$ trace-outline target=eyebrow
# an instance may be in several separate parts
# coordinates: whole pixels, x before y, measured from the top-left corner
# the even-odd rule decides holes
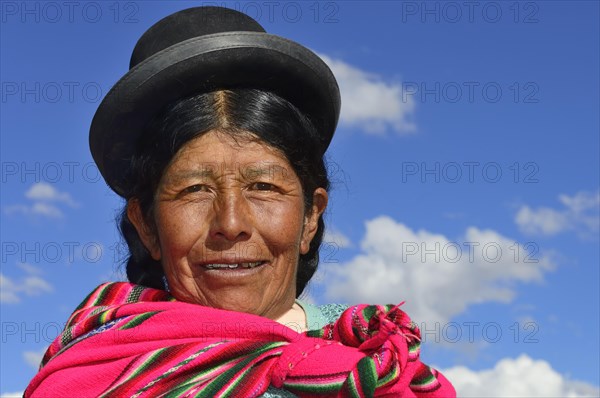
[[[178,181],[192,178],[209,178],[214,177],[215,173],[212,169],[207,169],[203,168],[199,170],[185,170],[176,172],[170,175],[168,179]]]
[[[294,169],[290,166],[288,166],[273,162],[266,162],[247,166],[245,170],[250,173],[250,178],[259,178],[265,175],[269,176],[273,180],[288,180],[291,178],[293,179],[296,175]],[[243,176],[247,178],[249,177]]]
[[[254,164],[243,166],[236,164],[235,169],[236,174],[240,175],[243,179],[252,180],[266,176],[273,178],[279,175],[287,179],[289,171],[287,167],[272,163],[267,163],[263,164]],[[201,165],[198,169],[189,169],[178,171],[170,175],[168,180],[172,182],[178,182],[196,178],[205,179],[216,179],[218,170],[223,168],[213,164]]]
[[[286,176],[288,172],[286,168],[282,166],[273,164],[268,164],[266,165],[251,165],[246,167],[242,169],[241,174],[244,178],[249,179],[254,179],[259,178],[265,176],[274,177],[278,174]]]

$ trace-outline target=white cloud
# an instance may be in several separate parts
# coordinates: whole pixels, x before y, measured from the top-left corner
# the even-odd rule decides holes
[[[6,392],[1,394],[0,397],[1,398],[19,398],[23,397],[24,391],[19,391],[21,392]]]
[[[5,214],[22,214],[28,216],[39,216],[57,219],[64,216],[63,212],[53,203],[59,203],[74,208],[79,207],[78,203],[74,201],[69,193],[59,191],[49,183],[44,182],[40,182],[32,185],[25,193],[25,197],[33,201],[32,205],[19,204],[15,205],[7,206],[4,209]]]
[[[537,324],[535,325],[539,324],[533,316],[529,315],[522,315],[517,318],[517,322],[518,321],[520,325],[526,326]],[[530,329],[525,329],[528,330]]]
[[[339,231],[333,228],[328,228],[325,230],[325,234],[323,238],[323,242],[335,245],[338,248],[344,248],[351,247],[351,242],[349,238]]]
[[[37,202],[30,206],[24,205],[18,205],[6,206],[4,209],[5,214],[11,215],[14,214],[22,214],[27,216],[31,216],[38,215],[47,217],[52,218],[63,218],[63,212],[55,206],[51,204],[41,202]]]
[[[52,218],[63,218],[63,213],[55,206],[50,204],[38,202],[33,204],[31,208],[31,213],[33,214],[45,216]]]
[[[25,264],[20,267],[25,270],[26,275],[18,280],[14,280],[1,273],[0,274],[0,302],[5,303],[17,303],[21,301],[23,295],[28,296],[35,296],[44,293],[48,293],[53,291],[53,286],[40,276],[41,271],[40,269],[29,264]]]
[[[10,206],[6,206],[4,209],[5,214],[10,215],[17,213],[25,214],[29,214],[30,210],[28,206],[24,205],[12,205]]]
[[[505,358],[497,362],[493,369],[474,371],[462,366],[455,367],[440,371],[453,383],[459,397],[596,397],[600,396],[600,389],[590,384],[578,381],[569,380],[551,367],[549,363],[543,360],[535,360],[523,353],[515,359]]]
[[[326,62],[333,72],[339,84],[342,100],[342,107],[340,117],[340,123],[361,128],[366,132],[378,134],[384,133],[389,127],[399,133],[410,133],[415,131],[416,127],[410,120],[416,106],[411,96],[403,100],[401,84],[385,82],[375,75],[361,70],[342,61],[320,54],[321,58]]]
[[[29,199],[37,201],[56,202],[63,203],[71,207],[77,207],[78,205],[71,197],[69,193],[63,192],[58,191],[55,187],[48,183],[44,182],[39,182],[32,185],[29,190],[24,195]]]
[[[533,210],[527,206],[522,206],[516,216],[515,221],[523,232],[531,234],[553,235],[567,228],[569,221],[565,214],[549,208],[540,208],[536,210]]]
[[[0,303],[15,303],[21,301],[17,294],[18,289],[13,281],[7,277],[0,273]]]
[[[534,235],[554,235],[569,230],[573,230],[582,235],[598,233],[600,226],[600,191],[593,193],[582,191],[572,196],[564,195],[566,194],[559,195],[559,200],[563,206],[562,210],[545,207],[541,207],[533,209],[525,205],[520,207],[515,217],[515,222],[523,233]]]
[[[42,350],[38,351],[27,351],[23,352],[23,358],[27,364],[35,370],[37,371],[45,353],[47,349],[48,348],[43,348]]]
[[[327,298],[352,303],[360,302],[375,303],[395,303],[406,300],[405,309],[417,323],[426,322],[445,322],[464,311],[471,304],[493,301],[506,303],[512,301],[516,293],[514,286],[515,282],[527,283],[543,281],[544,273],[554,268],[556,264],[547,256],[532,257],[525,247],[491,230],[481,230],[474,227],[468,228],[460,241],[453,241],[442,235],[423,230],[416,231],[385,216],[366,222],[366,234],[361,243],[362,252],[348,262],[324,264],[320,268],[319,283],[325,284]]]
[[[30,275],[39,275],[43,272],[41,269],[32,265],[28,263],[19,263],[18,266],[20,268]]]

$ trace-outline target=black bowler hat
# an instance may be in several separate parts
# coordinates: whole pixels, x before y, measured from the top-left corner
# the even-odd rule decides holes
[[[198,93],[239,87],[256,88],[275,93],[291,102],[313,121],[321,135],[321,152],[325,151],[331,140],[337,124],[341,105],[338,85],[330,69],[316,54],[296,42],[268,33],[254,20],[241,12],[221,7],[196,7],[177,12],[162,19],[146,31],[138,41],[132,54],[129,71],[112,87],[97,109],[90,128],[90,146],[92,155],[107,184],[119,195],[123,196],[126,191],[124,178],[130,161],[147,123],[168,104],[178,99]]]

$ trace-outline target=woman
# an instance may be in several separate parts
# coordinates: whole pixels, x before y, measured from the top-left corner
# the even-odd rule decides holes
[[[266,33],[259,24],[243,14],[219,7],[201,7],[180,11],[158,22],[141,37],[133,52],[130,70],[111,90],[101,104],[90,127],[90,151],[108,185],[127,201],[119,224],[130,251],[127,272],[130,283],[107,283],[94,290],[71,316],[64,331],[48,349],[41,367],[24,396],[212,396],[253,397],[336,396],[455,396],[453,388],[441,374],[419,362],[419,329],[398,306],[313,307],[297,300],[317,268],[329,184],[323,157],[336,127],[340,106],[339,90],[331,71],[316,55],[298,44]]]

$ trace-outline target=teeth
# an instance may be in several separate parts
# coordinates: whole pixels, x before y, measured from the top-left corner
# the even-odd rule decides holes
[[[218,269],[233,268],[237,268],[238,264],[222,264],[216,263],[214,264],[208,264],[204,267],[211,269]]]
[[[227,264],[214,263],[210,264],[206,264],[205,267],[209,269],[235,269],[239,267],[244,268],[253,268],[263,263],[261,262],[263,261],[259,261],[255,262],[247,262],[243,263]]]

